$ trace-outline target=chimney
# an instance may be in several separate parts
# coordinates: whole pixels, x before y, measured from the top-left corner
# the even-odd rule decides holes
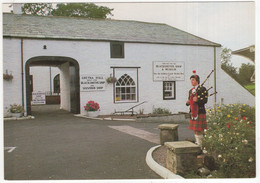
[[[24,3],[13,3],[13,13],[16,14],[23,14],[22,10],[23,4]]]

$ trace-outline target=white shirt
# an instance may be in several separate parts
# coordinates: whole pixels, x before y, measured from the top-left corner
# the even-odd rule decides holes
[[[197,91],[197,89],[199,85],[197,85],[194,87]]]

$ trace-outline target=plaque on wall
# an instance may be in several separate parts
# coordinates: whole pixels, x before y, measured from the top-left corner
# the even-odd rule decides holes
[[[184,80],[184,62],[179,62],[161,61],[154,61],[153,64],[153,81],[177,81]]]
[[[84,92],[97,91],[101,91],[105,90],[105,86],[106,80],[104,75],[90,75],[82,74],[80,77],[80,91]]]

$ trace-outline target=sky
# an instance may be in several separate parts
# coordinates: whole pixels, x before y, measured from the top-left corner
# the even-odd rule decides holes
[[[123,2],[119,3],[114,2],[110,3],[98,3],[94,1],[98,6],[106,6],[115,9],[111,12],[115,15],[109,18],[123,20],[133,20],[158,23],[164,23],[190,33],[213,42],[219,43],[224,47],[230,48],[233,51],[247,47],[255,44],[255,3],[251,1],[237,2],[218,2],[214,1],[200,2],[191,2],[193,1],[185,2],[175,2],[166,0],[149,3],[144,1],[136,3],[132,1],[127,3]],[[232,55],[232,64],[236,67],[240,67],[242,63],[253,63],[246,58],[240,56]],[[3,4],[3,12],[10,11],[9,4]],[[4,0],[5,2],[9,0]]]

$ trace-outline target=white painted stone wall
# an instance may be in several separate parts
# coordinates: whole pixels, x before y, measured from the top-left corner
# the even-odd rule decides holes
[[[148,102],[134,110],[144,109],[144,113],[151,113],[153,108],[167,108],[173,113],[184,112],[188,112],[189,108],[185,104],[188,97],[188,91],[191,87],[189,78],[192,74],[192,70],[196,70],[201,78],[201,83],[214,68],[214,47],[208,47],[172,45],[125,43],[125,59],[110,59],[110,42],[67,41],[43,40],[24,40],[24,61],[37,56],[61,56],[73,58],[80,64],[80,74],[104,75],[108,78],[113,71],[111,66],[130,67],[141,67],[138,69],[139,85],[139,102],[147,101]],[[153,61],[172,61],[185,62],[185,81],[176,81],[176,100],[163,100],[163,86],[162,82],[153,82],[153,72],[152,67]],[[139,103],[127,103],[113,104],[113,84],[106,84],[105,90],[96,92],[80,92],[80,107],[82,114],[84,111],[84,106],[89,100],[93,100],[99,103],[101,108],[100,114],[109,114],[117,110],[125,110]],[[219,70],[220,66],[220,61],[219,56],[221,48],[217,48],[217,60],[218,64],[217,79],[217,92],[218,90],[217,101],[220,102],[223,97],[225,102],[233,103],[242,102],[241,98],[231,96],[239,96],[242,90],[243,96],[249,105],[254,105],[254,101],[250,93],[243,90],[240,85],[234,84],[235,81],[229,79]],[[20,59],[19,44],[19,39],[4,39],[4,68],[9,69],[13,67],[19,68]],[[205,85],[208,88],[214,85],[214,76],[213,74]],[[66,77],[68,65],[61,70],[64,74],[63,82],[68,81]],[[61,104],[67,103],[63,107],[68,105],[68,97],[61,97]],[[213,106],[214,102],[214,96],[209,98],[208,106]],[[234,88],[230,93],[229,89],[225,88],[226,85],[233,85]],[[14,85],[9,87],[5,84],[5,91],[11,90]],[[17,91],[19,97],[21,89],[18,84]],[[66,85],[62,92],[69,91]],[[5,99],[5,105],[9,105],[9,101]],[[47,49],[43,49],[43,45],[47,45]],[[6,92],[5,97],[9,97],[9,93]],[[13,62],[8,62],[11,58],[13,58]],[[213,93],[213,89],[208,93]],[[68,96],[67,92],[64,96]]]
[[[243,87],[232,78],[224,71],[223,70],[219,70],[220,72],[220,76],[219,78],[222,82],[219,83],[218,87],[219,95],[218,100],[219,104],[221,102],[221,98],[223,98],[223,104],[229,104],[236,103],[247,104],[253,106],[255,105],[255,97],[251,94]]]
[[[37,66],[34,66],[30,68],[30,74],[33,75],[33,92],[37,92],[39,91],[46,92],[46,94],[50,93],[50,92],[54,93],[54,78],[58,73],[59,75],[60,71],[58,67],[51,67],[45,66],[41,67]],[[50,78],[51,76],[51,80]]]
[[[21,78],[22,74],[21,65],[21,54],[20,40],[16,39],[3,39],[3,73],[5,73],[8,69],[8,73],[12,73],[13,77],[14,78],[10,81],[3,80],[3,101],[4,115],[6,116],[11,104],[15,104],[14,103],[22,105],[22,84]]]
[[[221,99],[223,99],[223,104],[231,104],[236,103],[247,104],[251,106],[255,106],[255,96],[254,96],[238,83],[223,70],[221,68],[220,58],[220,54],[217,54],[217,60],[219,60],[219,62],[217,62],[217,93],[218,91],[217,98],[217,104],[221,104],[222,103]],[[221,52],[221,50],[219,47],[219,52]]]
[[[69,64],[68,62],[63,64],[60,67],[60,91],[61,105],[60,103],[61,109],[63,109],[69,111],[70,111],[70,83],[69,68]]]

